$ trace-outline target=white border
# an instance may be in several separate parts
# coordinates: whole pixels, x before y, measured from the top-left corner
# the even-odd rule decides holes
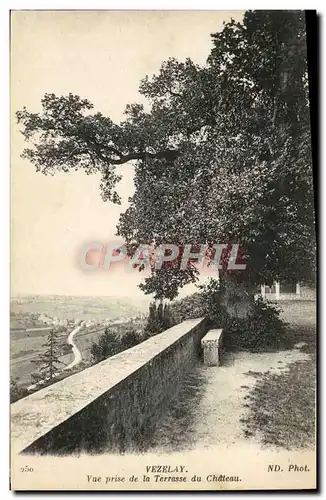
[[[67,10],[95,10],[99,9],[106,10],[207,10],[238,10],[261,9],[278,9],[282,10],[291,9],[295,10],[316,9],[321,13],[324,9],[322,1],[317,0],[309,2],[301,0],[274,0],[274,2],[261,0],[243,2],[239,0],[224,0],[217,2],[214,0],[189,1],[175,0],[156,0],[155,2],[146,0],[135,1],[131,0],[96,0],[92,1],[72,0],[58,0],[49,2],[45,2],[41,0],[13,0],[3,2],[0,9],[23,9],[56,10],[60,9]]]

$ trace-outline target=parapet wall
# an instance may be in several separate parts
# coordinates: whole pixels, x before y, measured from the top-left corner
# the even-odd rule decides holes
[[[278,297],[276,294],[266,293],[265,297],[269,300],[274,301],[315,301],[316,299],[316,289],[312,288],[305,287],[301,287],[300,290],[300,294],[290,293],[280,293]]]
[[[149,339],[134,347],[39,391],[11,405],[11,419],[12,449],[16,452],[44,454],[99,453],[107,451],[122,452],[137,448],[141,450],[170,401],[176,393],[178,387],[185,374],[195,363],[200,351],[200,340],[208,331],[206,320],[201,318],[185,321]]]

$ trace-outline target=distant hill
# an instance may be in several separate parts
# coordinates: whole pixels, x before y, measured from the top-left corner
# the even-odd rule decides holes
[[[135,317],[140,314],[146,314],[148,311],[149,298],[145,298],[126,299],[111,297],[89,297],[49,295],[45,296],[37,295],[11,297],[11,313],[13,316],[23,314],[44,314],[53,318],[72,320],[95,320],[102,321],[108,318],[114,320],[114,319]]]

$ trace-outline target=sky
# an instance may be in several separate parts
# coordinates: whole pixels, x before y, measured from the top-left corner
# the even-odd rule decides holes
[[[30,111],[39,112],[41,99],[45,93],[54,93],[58,95],[77,94],[90,100],[97,110],[118,122],[122,119],[126,103],[143,102],[137,91],[141,78],[158,72],[162,62],[172,56],[182,61],[189,57],[198,64],[204,64],[211,47],[210,34],[222,29],[222,23],[232,18],[241,21],[243,13],[238,11],[21,11],[14,11],[11,20],[11,295],[28,294],[42,294],[112,296],[134,298],[143,296],[137,286],[141,279],[137,271],[127,273],[123,269],[86,271],[78,263],[83,244],[93,241],[108,243],[113,240],[119,215],[127,209],[129,196],[133,195],[133,165],[129,163],[119,167],[117,171],[122,177],[117,189],[123,201],[121,206],[101,201],[98,175],[88,176],[81,172],[59,173],[54,176],[45,176],[36,172],[34,166],[20,157],[25,144],[15,119],[15,112],[25,106]],[[189,286],[181,295],[189,293]]]

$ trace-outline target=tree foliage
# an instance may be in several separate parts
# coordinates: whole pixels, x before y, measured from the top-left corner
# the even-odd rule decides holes
[[[135,193],[128,208],[119,220],[118,233],[125,238],[130,248],[146,243],[156,245],[162,243],[187,244],[240,243],[242,247],[248,271],[233,274],[235,278],[253,284],[278,280],[310,279],[314,271],[315,240],[310,137],[310,126],[304,13],[300,11],[247,11],[241,24],[232,20],[219,32],[212,35],[213,47],[204,66],[198,66],[188,58],[184,63],[172,58],[162,63],[159,74],[142,79],[139,92],[148,99],[151,108],[147,112],[141,104],[126,105],[125,118],[119,125],[100,113],[91,114],[92,105],[88,100],[72,95],[63,98],[48,93],[42,101],[42,113],[34,114],[24,109],[16,114],[27,140],[33,140],[33,147],[25,150],[24,155],[44,174],[53,174],[59,170],[84,169],[87,174],[101,172],[101,194],[104,201],[121,202],[115,188],[120,177],[116,166],[135,160]],[[186,270],[180,270],[177,262],[152,273],[143,286],[144,293],[153,293],[156,299],[175,298],[180,287],[196,280],[196,268],[191,262]]]
[[[176,323],[171,313],[171,309],[170,305],[161,301],[157,306],[155,302],[152,302],[149,306],[149,313],[145,327],[144,332],[146,336],[152,336],[162,332],[170,328]]]
[[[49,333],[46,341],[43,347],[46,349],[39,356],[37,360],[31,361],[39,366],[38,372],[32,375],[33,382],[38,382],[42,380],[52,380],[58,373],[57,371],[62,363],[59,358],[61,354],[61,343],[56,331],[52,328]]]
[[[28,390],[24,387],[22,387],[16,379],[12,379],[10,382],[10,403],[13,403],[27,396],[28,394]]]
[[[132,347],[136,345],[140,342],[139,336],[137,334],[134,330],[126,330],[121,337],[117,333],[110,331],[108,327],[106,327],[103,334],[99,337],[98,341],[93,343],[91,347],[91,354],[93,363],[97,363],[102,361],[112,356]]]

